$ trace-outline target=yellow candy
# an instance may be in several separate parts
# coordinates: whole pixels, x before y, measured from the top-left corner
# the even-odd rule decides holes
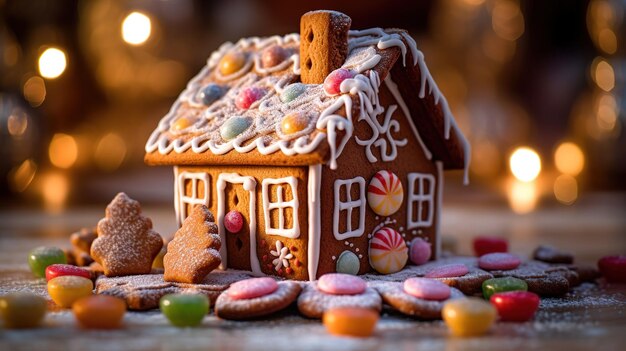
[[[176,122],[174,124],[173,128],[178,131],[181,130],[185,129],[192,125],[192,122],[188,119],[184,117],[177,119]]]
[[[246,61],[246,57],[244,53],[240,52],[230,52],[223,56],[218,65],[220,73],[225,76],[232,74],[240,70],[244,65]]]
[[[164,267],[163,262],[163,258],[165,255],[167,251],[166,250],[166,245],[164,245],[153,261],[152,268],[159,269],[163,269]]]
[[[287,115],[282,119],[281,124],[281,131],[285,134],[292,134],[304,130],[308,125],[309,121],[302,113],[294,112]]]
[[[92,294],[93,284],[91,280],[83,277],[75,276],[60,276],[50,280],[47,286],[49,295],[56,304],[64,308],[70,308],[75,301],[83,297],[89,296]]]
[[[496,320],[497,312],[495,308],[488,302],[478,298],[462,298],[460,299],[455,299],[445,303],[442,312],[442,316],[445,322],[450,329],[453,335],[462,337],[473,336],[478,336],[486,333]]]

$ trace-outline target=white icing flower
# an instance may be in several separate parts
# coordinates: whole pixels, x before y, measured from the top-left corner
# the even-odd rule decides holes
[[[288,248],[283,246],[283,243],[277,239],[276,244],[276,251],[272,250],[271,249],[270,254],[276,257],[278,257],[271,262],[275,265],[275,270],[277,271],[283,267],[289,267],[289,260],[295,257],[290,253]]]

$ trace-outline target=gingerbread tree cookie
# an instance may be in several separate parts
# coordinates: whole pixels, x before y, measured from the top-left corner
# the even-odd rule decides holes
[[[103,267],[106,276],[120,276],[150,273],[153,261],[159,252],[163,244],[161,236],[152,229],[152,223],[150,219],[141,215],[140,204],[123,193],[119,193],[107,207],[105,217],[99,221],[97,229],[98,236],[93,242],[90,249],[92,258]]]
[[[221,262],[221,258],[219,251],[221,244],[217,226],[214,222],[214,217],[205,205],[200,205],[193,208],[191,213],[185,220],[182,226],[175,234],[173,239],[168,245],[166,254],[163,259],[164,267],[164,281],[198,284],[213,270],[219,266]]]

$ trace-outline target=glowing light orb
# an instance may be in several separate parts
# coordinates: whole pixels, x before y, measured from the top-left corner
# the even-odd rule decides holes
[[[67,62],[66,55],[63,51],[57,48],[48,48],[43,52],[39,58],[38,65],[40,74],[45,78],[54,79],[60,76],[65,70],[67,66]]]
[[[151,22],[150,18],[146,15],[142,13],[138,12],[132,12],[123,20],[122,27],[122,36],[123,40],[129,44],[134,45],[141,45],[147,41],[151,34]]]
[[[541,171],[541,160],[537,152],[530,148],[526,147],[521,147],[516,149],[510,157],[509,164],[512,174],[519,180],[525,182],[529,182],[536,179]]]

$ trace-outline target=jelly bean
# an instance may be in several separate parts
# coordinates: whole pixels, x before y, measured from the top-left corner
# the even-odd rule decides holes
[[[204,105],[208,106],[212,104],[217,100],[222,97],[224,93],[224,89],[219,85],[211,83],[204,87],[198,94],[198,98],[200,98],[204,104]]]
[[[497,311],[489,302],[476,298],[471,297],[451,300],[445,303],[442,312],[443,319],[451,331],[453,335],[461,337],[476,336],[485,334],[494,323],[497,316]]]
[[[520,279],[512,277],[503,277],[499,278],[493,278],[486,280],[482,283],[482,287],[483,295],[485,299],[489,299],[493,294],[502,292],[511,291],[526,291],[528,287],[526,282]]]
[[[281,63],[287,58],[288,54],[287,50],[280,46],[276,45],[272,45],[263,51],[261,57],[262,66],[265,68],[273,67]]]
[[[436,267],[428,271],[425,275],[426,278],[445,278],[460,277],[470,272],[466,265],[462,264],[450,264],[447,265]]]
[[[66,264],[67,262],[65,254],[61,249],[54,247],[38,247],[29,252],[28,261],[31,270],[37,277],[44,278],[45,276],[45,270],[49,265],[54,264]]]
[[[325,293],[339,295],[351,295],[360,294],[364,292],[366,288],[366,284],[364,280],[354,275],[338,273],[329,273],[320,277],[318,281],[318,288]]]
[[[309,123],[309,119],[302,113],[297,112],[293,112],[288,114],[282,119],[281,124],[281,131],[285,134],[291,134],[296,133],[303,130],[307,127]]]
[[[487,270],[511,270],[517,268],[521,264],[521,260],[516,256],[511,254],[505,253],[490,253],[480,257],[478,260],[478,264],[480,268]]]
[[[194,123],[187,118],[183,117],[178,119],[174,122],[173,129],[177,131],[183,130],[189,127]]]
[[[83,328],[97,329],[112,329],[119,328],[126,311],[126,304],[124,300],[116,297],[105,295],[95,295],[84,297],[78,300],[71,306],[75,317]]]
[[[307,86],[305,84],[299,83],[293,83],[288,86],[282,91],[280,95],[280,99],[283,103],[287,103],[292,101],[302,94],[307,90]]]
[[[167,245],[164,245],[159,252],[153,261],[152,268],[157,269],[162,269],[164,268],[163,259],[167,251],[166,249]]]
[[[50,280],[47,285],[48,293],[54,302],[61,307],[66,308],[71,307],[74,302],[81,298],[91,295],[93,288],[93,284],[91,280],[83,277],[67,275],[57,277]]]
[[[225,76],[235,73],[242,69],[246,62],[246,56],[243,52],[237,51],[231,51],[222,57],[218,65],[219,72]]]
[[[85,277],[83,278],[91,279],[92,277],[90,271],[84,268],[66,264],[54,264],[47,267],[45,271],[46,280],[48,281],[59,276],[65,276],[67,275]]]
[[[412,263],[416,265],[421,265],[429,261],[432,254],[431,245],[422,238],[415,238],[411,241],[410,248],[409,257]]]
[[[245,131],[251,124],[250,119],[242,116],[234,116],[229,119],[221,126],[220,130],[220,134],[223,139],[228,141],[235,138]]]
[[[338,308],[332,308],[324,312],[322,320],[325,327],[330,334],[342,336],[367,337],[372,335],[379,317],[378,312],[370,309],[354,307],[340,307]]]
[[[324,82],[324,89],[326,93],[331,96],[336,95],[340,93],[340,86],[343,81],[350,78],[354,78],[355,74],[353,71],[346,69],[340,68],[330,73],[326,78]]]
[[[13,292],[0,297],[0,315],[4,321],[4,327],[9,328],[33,328],[38,326],[45,316],[47,309],[47,305],[46,301],[43,297],[27,292]]]
[[[242,109],[249,109],[252,104],[263,97],[265,94],[265,90],[257,87],[248,87],[240,90],[235,100],[235,104],[237,108]]]
[[[357,275],[360,269],[360,261],[356,254],[348,250],[342,252],[339,256],[337,260],[336,267],[336,272],[339,273],[349,274],[353,275]]]
[[[239,211],[233,210],[227,213],[224,218],[224,225],[227,230],[232,233],[237,233],[242,229],[243,225],[243,217],[242,215]]]
[[[199,294],[170,294],[163,296],[160,300],[160,310],[173,325],[179,327],[192,327],[200,325],[202,321],[209,311],[209,300],[205,295]]]
[[[421,299],[430,300],[436,300],[440,301],[450,298],[451,290],[449,286],[437,280],[425,278],[408,278],[403,285],[404,291],[408,294]]]
[[[619,283],[626,284],[626,256],[607,256],[602,258],[598,262],[598,266],[600,271],[606,280],[611,283]]]
[[[473,241],[473,248],[476,256],[481,256],[489,253],[502,252],[508,252],[508,243],[506,239],[495,237],[482,236],[480,237],[476,237]]]
[[[278,289],[278,284],[273,278],[267,277],[263,277],[259,278],[251,278],[236,282],[230,285],[228,292],[228,296],[236,300],[245,299],[250,299],[269,295]]]
[[[538,295],[534,293],[526,291],[510,291],[493,294],[490,298],[490,302],[496,307],[500,320],[505,321],[523,322],[532,319],[540,303],[540,299]]]

